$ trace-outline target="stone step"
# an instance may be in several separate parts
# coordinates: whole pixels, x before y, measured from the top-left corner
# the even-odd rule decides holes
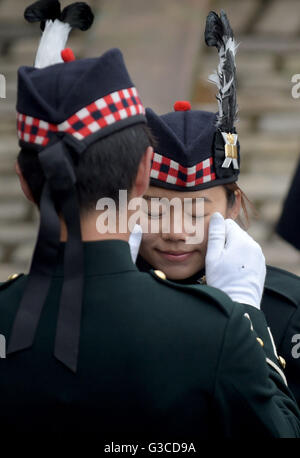
[[[253,28],[253,32],[256,34],[270,35],[297,36],[300,28],[300,4],[298,0],[285,0],[284,2],[280,0],[275,0],[268,5],[268,7]]]
[[[260,116],[266,113],[299,113],[299,104],[297,100],[293,99],[291,92],[291,85],[287,84],[286,90],[279,93],[267,91],[265,88],[259,88],[251,90],[245,90],[238,95],[238,100],[240,112],[245,116],[250,115]]]
[[[272,226],[260,219],[261,220],[256,220],[253,216],[250,220],[250,225],[247,231],[260,245],[264,244],[271,237],[272,231]]]
[[[15,155],[19,148],[18,145],[18,140],[16,135],[14,136],[9,135],[8,137],[7,135],[1,137],[0,148],[0,161],[2,157],[2,156],[7,154],[11,155]]]
[[[13,60],[13,55],[12,51],[16,45],[24,40],[33,36],[35,37],[35,33],[30,26],[29,28],[26,24],[20,23],[16,23],[15,21],[11,21],[3,22],[3,20],[0,20],[0,51],[2,58],[6,58],[11,61]]]
[[[295,53],[300,51],[300,41],[294,37],[286,37],[281,34],[276,34],[264,35],[258,34],[252,35],[239,36],[239,41],[241,45],[243,53],[253,53],[255,56],[264,54],[268,60],[269,56],[274,57],[274,55],[283,55],[283,57],[291,53]]]
[[[6,87],[6,100],[8,103],[12,103],[16,104],[17,96],[17,82],[16,80],[14,81],[9,83]],[[15,115],[15,112],[16,110],[14,105],[14,110],[13,114]]]
[[[22,224],[7,224],[1,223],[0,230],[0,245],[11,248],[15,249],[17,245],[22,245],[29,242],[33,243],[36,238],[37,230],[35,224],[31,223],[26,223],[22,222]]]
[[[39,45],[40,33],[33,36],[33,38],[29,38],[16,42],[12,48],[10,54],[10,59],[17,63],[16,70],[19,66],[24,65],[33,66],[35,59],[37,50]],[[67,46],[72,48],[76,58],[81,58],[83,54],[85,47],[85,40],[84,40],[81,32],[72,31],[72,32],[68,41]],[[13,71],[12,74],[13,77]]]
[[[261,173],[271,176],[276,175],[282,175],[290,177],[295,169],[295,161],[291,161],[285,160],[280,161],[276,158],[272,159],[269,157],[258,157],[258,155],[252,157],[251,158],[249,154],[242,163],[242,169],[244,173],[246,172],[255,175]],[[248,168],[245,170],[245,166]]]
[[[0,119],[5,118],[7,123],[8,122],[9,122],[15,126],[16,126],[16,101],[13,99],[6,99],[5,101],[1,100],[0,103]]]
[[[5,21],[11,19],[16,20],[14,21],[22,22],[24,21],[23,16],[26,7],[30,5],[30,1],[26,0],[1,0],[0,5],[0,14],[1,20]]]
[[[0,157],[0,178],[1,180],[2,176],[14,176],[15,174],[14,160],[10,156],[6,155],[2,157]]]
[[[280,174],[265,175],[261,174],[245,174],[241,173],[239,180],[239,184],[243,190],[249,198],[253,203],[260,206],[264,202],[282,202],[289,188],[291,180],[291,176],[284,176]]]
[[[273,233],[271,238],[268,242],[264,243],[262,247],[267,263],[287,270],[296,274],[296,275],[300,275],[300,252],[298,251],[292,246],[275,234]]]
[[[30,243],[24,243],[16,248],[16,249],[13,253],[10,260],[14,265],[18,265],[22,271],[26,272],[29,270],[32,256],[34,251],[35,241],[31,241]]]
[[[274,232],[274,222],[271,226],[263,221],[255,221],[253,220],[247,232],[259,243],[263,251],[267,264],[275,266],[293,273],[300,276],[300,252],[282,239]]]
[[[6,78],[7,82],[11,82],[13,79],[17,80],[17,75],[18,63],[16,62],[12,62],[11,59],[7,59],[6,57],[1,63],[1,74],[3,74]]]
[[[243,91],[260,91],[265,90],[271,93],[276,97],[279,93],[290,94],[292,86],[290,75],[287,75],[285,72],[281,73],[275,73],[274,70],[268,71],[263,72],[261,78],[257,77],[257,73],[249,71],[247,73],[244,68],[244,72],[238,72],[238,86],[239,94],[243,94]]]
[[[300,72],[300,54],[298,51],[297,53],[293,52],[285,55],[284,56],[284,69],[286,73],[290,78],[294,74],[299,74]]]
[[[259,219],[265,222],[270,226],[274,228],[281,214],[282,210],[282,202],[274,202],[266,201],[261,204],[259,211]]]
[[[257,133],[249,134],[249,132],[241,137],[240,138],[243,154],[245,156],[249,154],[250,158],[255,157],[261,158],[268,157],[270,161],[271,159],[283,161],[286,160],[295,161],[300,152],[300,139],[294,135],[289,137],[274,135],[270,136],[263,133]]]
[[[213,7],[215,11],[219,11],[223,8],[230,20],[231,25],[237,37],[242,33],[248,28],[249,21],[255,14],[261,2],[260,0],[243,0],[242,2],[238,2],[238,4],[236,0],[226,0],[225,2],[222,0],[217,0],[213,2]]]
[[[22,193],[17,177],[12,175],[13,176],[2,176],[0,180],[0,202],[7,201],[7,200],[16,199],[16,200],[22,198]]]
[[[293,135],[299,131],[300,125],[300,113],[267,113],[261,116],[257,124],[257,128],[265,133],[266,136],[276,134],[276,136],[282,135],[282,136],[287,138],[289,134]],[[300,112],[300,99],[294,101],[295,106],[298,106]]]
[[[0,218],[1,224],[10,222],[14,224],[16,222],[21,220],[25,220],[29,212],[28,206],[29,206],[26,201],[22,199],[15,202],[14,201],[6,202],[0,202]]]
[[[0,137],[1,139],[5,137],[9,136],[12,138],[16,138],[16,132],[17,134],[16,127],[16,117],[12,118],[11,116],[5,117],[1,115],[0,118]]]

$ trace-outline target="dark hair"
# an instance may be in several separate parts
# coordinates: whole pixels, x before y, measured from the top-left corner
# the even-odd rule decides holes
[[[74,168],[77,180],[76,185],[81,212],[86,212],[95,209],[97,201],[103,197],[107,197],[112,198],[118,205],[118,194],[120,189],[131,190],[135,180],[140,162],[148,146],[154,146],[154,140],[150,130],[146,125],[141,123],[124,129],[102,139],[89,146],[79,157],[77,161],[74,161]],[[37,151],[29,147],[21,149],[18,156],[18,162],[23,175],[29,187],[35,202],[39,205],[42,190],[45,182],[45,178],[39,162]]]
[[[224,185],[224,186],[226,193],[227,200],[227,204],[229,208],[233,206],[235,202],[236,197],[235,195],[235,191],[239,191],[241,195],[241,204],[245,220],[244,222],[241,217],[238,218],[239,222],[244,228],[244,229],[248,229],[250,224],[250,220],[249,213],[247,207],[248,206],[250,206],[252,212],[255,217],[257,216],[257,212],[254,205],[242,190],[237,184],[236,182],[228,184]]]

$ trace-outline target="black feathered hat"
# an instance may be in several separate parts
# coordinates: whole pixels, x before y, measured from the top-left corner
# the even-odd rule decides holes
[[[237,114],[236,93],[236,77],[235,54],[237,48],[229,22],[225,13],[221,11],[220,18],[215,12],[210,12],[206,20],[205,39],[208,46],[215,46],[218,50],[220,60],[217,71],[208,79],[217,85],[218,89],[217,97],[219,109],[218,113],[191,110],[189,102],[176,102],[174,106],[175,112],[159,116],[150,109],[146,110],[148,124],[158,141],[158,145],[153,156],[150,181],[152,185],[181,191],[194,191],[237,181],[239,173],[240,163],[239,144],[235,126]]]
[[[36,150],[45,178],[40,204],[40,225],[38,237],[27,282],[11,333],[8,346],[8,354],[31,347],[33,343],[39,320],[56,265],[60,238],[60,225],[58,213],[62,214],[67,227],[68,237],[66,244],[64,262],[64,281],[61,295],[54,352],[56,357],[72,370],[76,372],[79,343],[83,282],[83,250],[82,246],[78,203],[76,189],[76,178],[73,165],[80,154],[84,154],[85,149],[97,140],[134,124],[146,122],[144,109],[126,68],[121,52],[116,48],[105,53],[102,57],[79,60],[67,63],[60,63],[41,69],[30,67],[20,67],[18,75],[18,94],[17,101],[19,142],[21,147],[29,147]]]

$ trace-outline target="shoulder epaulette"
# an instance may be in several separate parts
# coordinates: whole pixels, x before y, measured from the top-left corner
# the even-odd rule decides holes
[[[267,266],[267,273],[265,283],[265,289],[272,291],[288,299],[297,306],[300,306],[300,277],[294,274],[282,269],[272,266]]]
[[[0,283],[0,291],[5,289],[12,285],[15,281],[24,276],[24,274],[22,273],[18,274],[14,273],[13,275],[12,273],[4,283]]]
[[[150,270],[150,274],[157,280],[164,284],[169,286],[173,288],[188,292],[197,296],[205,296],[211,300],[213,300],[220,305],[227,316],[230,316],[233,307],[233,303],[229,297],[224,293],[220,290],[203,284],[183,284],[177,283],[167,279],[165,273],[159,270]]]

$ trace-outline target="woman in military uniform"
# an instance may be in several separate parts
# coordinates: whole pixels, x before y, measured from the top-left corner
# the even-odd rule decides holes
[[[144,233],[137,264],[142,271],[152,268],[163,270],[167,277],[179,283],[211,283],[206,267],[209,226],[211,215],[215,212],[219,212],[227,219],[235,220],[239,217],[241,208],[244,208],[247,224],[246,197],[237,184],[240,164],[240,147],[237,134],[234,126],[237,112],[235,84],[235,54],[236,48],[231,29],[225,16],[221,14],[221,18],[211,12],[207,19],[205,34],[206,42],[209,46],[216,46],[220,55],[220,64],[216,73],[211,76],[211,80],[218,85],[218,96],[219,112],[216,114],[203,111],[192,111],[189,102],[177,102],[174,106],[174,112],[159,116],[147,108],[148,123],[158,142],[153,156],[151,174],[150,187],[145,197],[148,203],[148,213],[151,218],[162,218],[163,209],[151,207],[151,198],[178,198],[182,199],[187,198],[204,198],[204,214],[197,219],[194,206],[190,213],[195,223],[204,223],[204,238],[200,244],[185,244],[188,234],[183,231],[176,233],[173,226],[168,233]],[[300,339],[300,278],[290,273],[268,265],[262,304],[262,309],[272,330],[279,355],[276,353],[280,364],[286,373],[290,387],[300,404],[300,367],[298,359],[297,345]],[[224,277],[227,272],[220,272],[220,277]],[[226,293],[226,285],[221,287]]]

